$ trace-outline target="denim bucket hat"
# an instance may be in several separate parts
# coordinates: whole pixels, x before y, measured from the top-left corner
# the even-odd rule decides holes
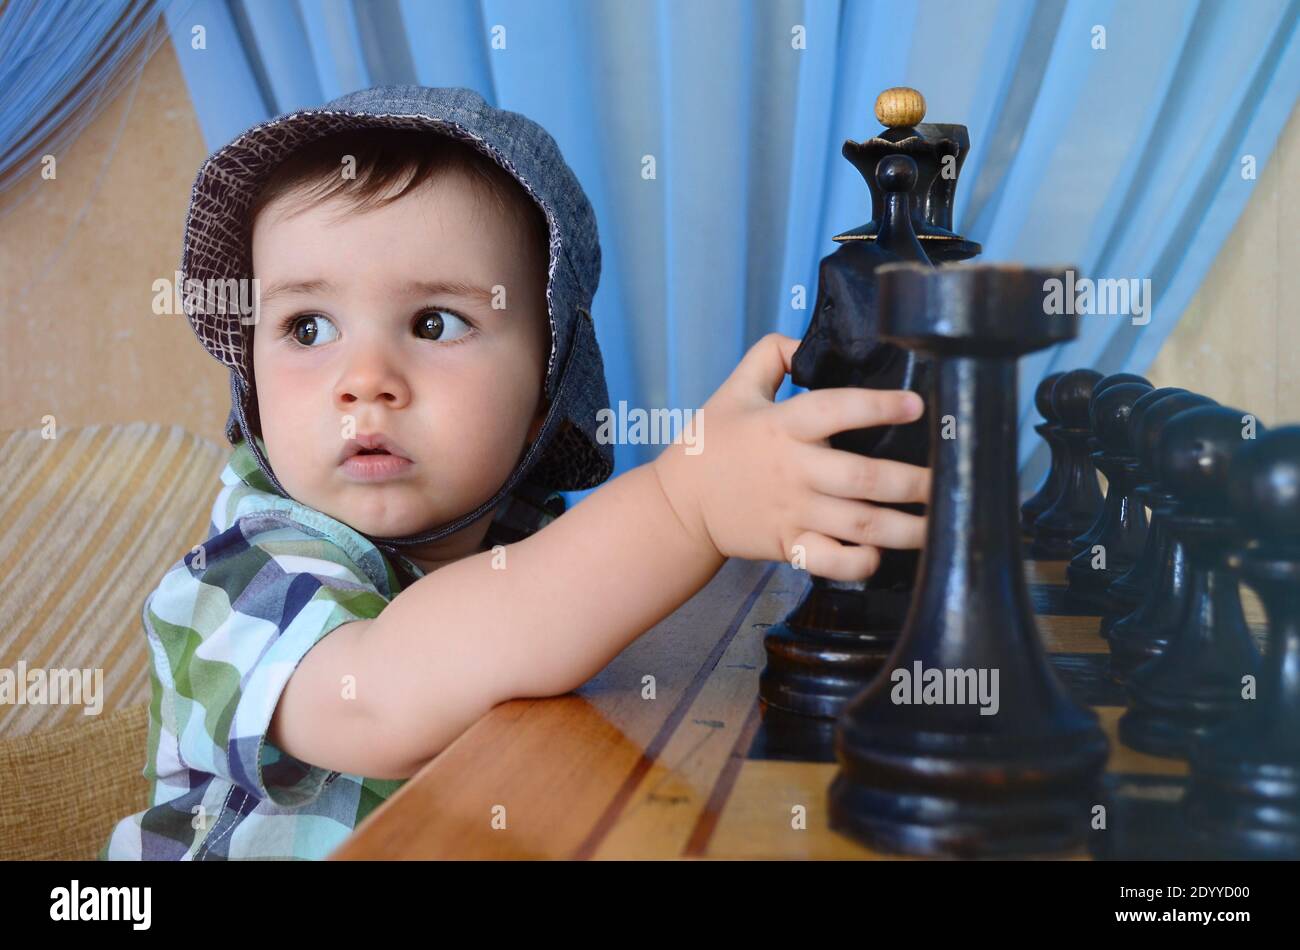
[[[462,529],[505,500],[513,490],[581,490],[604,482],[613,470],[613,447],[596,438],[596,412],[609,404],[603,364],[589,308],[600,278],[601,256],[595,214],[583,190],[548,131],[521,114],[495,108],[471,89],[386,86],[350,93],[321,107],[292,112],[249,129],[205,160],[194,183],[185,229],[181,273],[183,287],[252,277],[251,250],[244,239],[247,210],[272,169],[301,146],[337,131],[370,128],[429,130],[448,135],[478,149],[511,174],[545,213],[549,231],[547,298],[551,342],[544,387],[550,405],[539,434],[496,494],[476,509],[423,533],[398,537],[367,537],[389,551],[435,541]],[[252,336],[239,313],[196,303],[187,292],[182,298],[189,323],[207,351],[231,370],[231,408],[225,432],[232,445],[244,440],[276,492],[288,498],[249,426],[249,416],[257,411],[252,369]]]

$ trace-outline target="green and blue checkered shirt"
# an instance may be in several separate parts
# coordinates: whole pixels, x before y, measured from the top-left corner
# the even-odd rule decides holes
[[[368,814],[403,784],[403,780],[379,780],[319,768],[280,751],[268,740],[267,731],[283,689],[300,661],[316,643],[345,622],[376,618],[402,588],[396,566],[372,542],[342,522],[275,493],[242,441],[223,471],[207,540],[175,564],[145,601],[142,616],[152,659],[148,738],[144,775],[151,783],[151,808],[120,820],[99,856],[102,860],[321,859],[335,849]],[[526,487],[498,510],[484,547],[519,540],[563,512],[563,496]],[[417,565],[398,556],[399,567],[415,580],[424,575]]]

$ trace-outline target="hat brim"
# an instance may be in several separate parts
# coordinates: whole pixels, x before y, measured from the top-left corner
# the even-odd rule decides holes
[[[290,154],[308,143],[337,132],[365,128],[388,128],[433,131],[456,138],[481,151],[512,175],[546,214],[550,238],[546,296],[551,343],[546,372],[546,392],[563,418],[528,478],[557,491],[591,489],[608,479],[613,469],[613,449],[596,438],[596,411],[609,403],[601,358],[589,312],[579,306],[570,341],[556,320],[556,306],[573,306],[570,292],[556,293],[557,273],[564,256],[559,227],[549,206],[498,150],[458,123],[417,114],[384,114],[316,109],[296,112],[253,127],[208,158],[195,179],[185,226],[181,273],[183,288],[212,286],[209,282],[249,279],[253,276],[246,231],[246,215],[264,180]],[[244,393],[244,412],[255,412],[250,337],[238,313],[194,305],[192,294],[182,294],[188,320],[203,348],[232,371],[232,398]],[[565,344],[578,350],[572,354],[574,370],[560,392],[556,371],[557,357]],[[229,440],[238,441],[237,413],[233,404],[226,429]],[[565,288],[575,285],[566,272],[559,275]]]

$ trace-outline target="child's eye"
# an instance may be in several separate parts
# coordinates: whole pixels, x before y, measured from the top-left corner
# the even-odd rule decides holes
[[[322,314],[312,313],[292,315],[281,321],[279,329],[282,337],[290,337],[301,346],[309,348],[321,343],[327,343],[337,338],[338,332],[330,319]],[[414,329],[418,335],[428,334],[425,338],[446,343],[457,342],[473,332],[473,327],[465,319],[450,311],[430,309],[417,316]],[[320,329],[322,325],[327,328],[323,338]]]
[[[450,311],[430,309],[418,315],[415,326],[417,334],[429,334],[425,338],[442,342],[454,342],[464,338],[472,332],[473,328],[465,319]]]
[[[311,347],[318,342],[329,342],[337,336],[337,330],[329,319],[321,314],[302,314],[291,316],[282,321],[280,325],[281,336],[292,336],[295,341],[304,347]],[[327,331],[324,341],[320,340],[319,325],[322,321],[335,335],[330,337]]]

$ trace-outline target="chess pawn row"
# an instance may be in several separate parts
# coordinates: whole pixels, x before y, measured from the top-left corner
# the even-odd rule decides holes
[[[1035,520],[1030,555],[1038,559],[1067,559],[1074,554],[1073,540],[1091,527],[1102,509],[1103,501],[1089,443],[1092,434],[1089,411],[1094,389],[1103,377],[1093,370],[1077,369],[1063,374],[1052,387],[1051,407],[1058,420],[1056,434],[1061,444],[1061,462],[1060,485],[1056,497]]]
[[[1150,511],[1149,526],[1143,550],[1132,568],[1111,584],[1107,591],[1107,602],[1101,625],[1101,635],[1106,636],[1114,622],[1130,615],[1144,603],[1153,587],[1160,583],[1165,560],[1169,553],[1168,539],[1164,530],[1164,509],[1174,501],[1173,496],[1155,484],[1155,476],[1139,457],[1136,442],[1137,426],[1147,407],[1169,395],[1187,392],[1183,389],[1166,387],[1149,391],[1135,402],[1129,416],[1129,440],[1132,444],[1135,463],[1134,481],[1137,485],[1136,494],[1141,503]]]
[[[1065,374],[1061,371],[1045,376],[1036,387],[1034,398],[1036,409],[1045,420],[1035,426],[1035,430],[1048,446],[1050,459],[1048,470],[1038,489],[1021,507],[1021,521],[1022,533],[1027,540],[1032,540],[1034,524],[1039,516],[1052,504],[1059,495],[1063,477],[1065,446],[1058,433],[1059,419],[1051,401],[1051,393],[1056,382]]]
[[[1111,387],[1129,383],[1150,387],[1150,382],[1135,374],[1121,373],[1103,377],[1091,369],[1052,373],[1042,379],[1035,390],[1035,405],[1045,421],[1034,427],[1050,448],[1050,464],[1042,485],[1021,507],[1021,523],[1024,540],[1031,542],[1031,555],[1042,558],[1072,558],[1093,543],[1104,525],[1105,506],[1096,479],[1095,452],[1101,448],[1096,436],[1098,421],[1094,416],[1095,401]],[[1050,510],[1051,514],[1041,526],[1038,520]],[[1062,413],[1070,415],[1070,421],[1063,420]]]
[[[1110,647],[1110,674],[1117,682],[1125,682],[1134,669],[1164,652],[1188,600],[1190,568],[1184,540],[1166,527],[1176,507],[1179,492],[1164,484],[1159,465],[1159,440],[1167,423],[1181,412],[1195,407],[1217,405],[1210,397],[1183,391],[1168,392],[1162,395],[1156,390],[1135,403],[1130,423],[1134,431],[1134,444],[1142,470],[1154,479],[1148,495],[1161,503],[1154,516],[1160,520],[1158,527],[1164,532],[1165,544],[1157,582],[1149,588],[1146,598],[1133,612],[1102,631]]]
[[[1271,430],[1240,447],[1229,462],[1227,479],[1231,512],[1242,532],[1241,542],[1224,559],[1235,575],[1258,592],[1268,617],[1267,641],[1255,697],[1242,712],[1203,737],[1193,749],[1188,789],[1184,799],[1186,822],[1203,853],[1229,859],[1300,859],[1300,425]]]
[[[1098,416],[1098,403],[1102,396],[1115,386],[1132,383],[1143,387],[1143,391],[1149,391],[1152,387],[1149,381],[1139,375],[1128,373],[1119,373],[1104,377],[1094,386],[1089,405],[1089,423],[1092,433],[1088,441],[1095,468],[1102,471],[1097,454],[1104,449],[1100,435],[1102,421]],[[1072,540],[1072,557],[1080,553],[1095,542],[1096,537],[1103,531],[1107,522],[1107,508],[1104,501],[1096,519],[1087,531]],[[1108,404],[1107,413],[1119,413],[1119,419],[1111,421],[1111,425],[1122,423],[1111,430],[1122,439],[1131,404],[1118,405]],[[1109,486],[1104,494],[1109,499]],[[1129,454],[1126,446],[1125,453]]]
[[[1207,731],[1243,710],[1243,683],[1258,676],[1259,656],[1244,616],[1236,578],[1227,571],[1222,555],[1237,539],[1239,523],[1228,511],[1228,463],[1245,438],[1253,438],[1257,428],[1244,423],[1242,411],[1215,405],[1188,409],[1171,417],[1158,436],[1157,462],[1161,481],[1179,498],[1166,526],[1185,547],[1189,561],[1189,577],[1179,613],[1169,629],[1169,643],[1163,653],[1133,670],[1129,683],[1133,706],[1119,721],[1119,736],[1126,745],[1157,756],[1186,757]]]
[[[1137,496],[1137,465],[1129,421],[1133,406],[1139,398],[1152,390],[1151,384],[1129,373],[1105,378],[1095,389],[1090,408],[1090,417],[1097,451],[1092,453],[1093,464],[1107,476],[1107,488],[1102,510],[1091,529],[1075,541],[1076,553],[1067,569],[1068,588],[1067,601],[1104,612],[1110,602],[1108,588],[1136,564],[1146,540],[1148,524],[1144,506]]]

